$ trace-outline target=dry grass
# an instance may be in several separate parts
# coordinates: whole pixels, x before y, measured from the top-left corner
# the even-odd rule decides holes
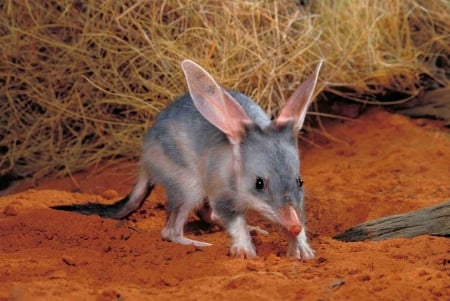
[[[67,174],[105,159],[120,156],[139,157],[141,138],[155,115],[175,97],[183,93],[186,88],[179,64],[182,59],[191,58],[205,67],[226,87],[240,90],[259,102],[270,114],[275,114],[286,98],[323,57],[326,61],[318,91],[324,91],[362,102],[378,102],[385,95],[397,95],[393,102],[405,101],[430,88],[430,84],[445,86],[449,85],[450,7],[447,1],[384,0],[311,1],[310,7],[298,6],[298,1],[190,1],[174,0],[152,1],[78,1],[56,0],[50,1],[8,0],[0,3],[0,176],[11,172],[23,176],[32,175],[36,178],[55,172]]]

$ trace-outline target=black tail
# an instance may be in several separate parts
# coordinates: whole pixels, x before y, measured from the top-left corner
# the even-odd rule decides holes
[[[51,206],[50,208],[57,210],[77,212],[82,214],[89,215],[98,215],[102,217],[120,219],[127,217],[140,208],[146,199],[153,189],[154,185],[148,185],[146,191],[141,196],[139,200],[132,200],[137,202],[137,206],[130,206],[134,208],[128,207],[125,214],[120,214],[120,211],[123,211],[130,200],[130,194],[118,201],[112,204],[105,204],[93,203],[91,202],[82,204],[62,205]]]

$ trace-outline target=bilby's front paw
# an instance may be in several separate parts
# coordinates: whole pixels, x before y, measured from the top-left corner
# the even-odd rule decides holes
[[[256,256],[256,252],[244,217],[243,215],[239,215],[232,220],[228,223],[228,231],[232,238],[232,242],[230,250],[230,255],[238,257],[251,258]]]
[[[315,252],[310,246],[307,241],[306,233],[303,229],[300,234],[297,236],[293,236],[293,235],[289,233],[288,236],[288,245],[287,256],[306,260],[314,258],[315,254]]]
[[[244,246],[235,244],[231,246],[230,251],[230,255],[235,257],[246,258],[248,258],[247,259],[256,257],[256,252],[254,247],[251,243],[249,244]]]
[[[293,246],[288,246],[287,255],[288,257],[292,257],[300,259],[308,260],[314,258],[315,254],[315,251],[307,244],[302,246],[297,245]]]

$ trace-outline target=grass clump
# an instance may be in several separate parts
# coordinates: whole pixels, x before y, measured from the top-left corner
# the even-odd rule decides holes
[[[39,178],[50,173],[68,174],[105,159],[121,156],[138,158],[142,137],[157,113],[173,99],[187,91],[179,64],[183,58],[193,59],[212,73],[223,86],[241,91],[252,97],[271,115],[275,115],[290,94],[322,58],[326,60],[317,93],[322,92],[323,98],[332,95],[363,102],[380,103],[404,102],[428,89],[449,84],[450,8],[447,1],[383,0],[313,1],[304,7],[296,1],[184,1],[174,0],[152,1],[74,1],[58,0],[46,1],[11,0],[0,3],[0,135],[0,176],[11,174]]]

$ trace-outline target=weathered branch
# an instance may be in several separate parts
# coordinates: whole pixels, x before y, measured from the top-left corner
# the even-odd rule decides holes
[[[351,228],[335,236],[334,239],[350,242],[360,241],[368,239],[371,240],[381,240],[393,238],[411,238],[420,235],[426,234],[440,236],[450,236],[450,200],[433,206],[401,214],[393,215],[366,222]]]

